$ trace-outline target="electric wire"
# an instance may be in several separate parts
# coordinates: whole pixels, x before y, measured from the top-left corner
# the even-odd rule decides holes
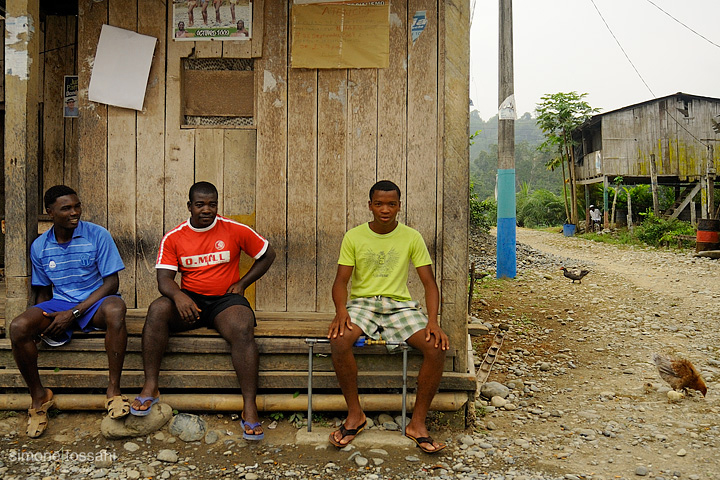
[[[656,96],[653,91],[645,80],[640,73],[632,61],[619,41],[612,30],[609,26],[602,14],[596,5],[594,0],[590,0],[606,27],[626,58],[633,68],[641,80],[645,85],[654,98]]]
[[[716,47],[720,48],[720,44],[718,44],[709,39],[693,29],[663,9],[651,0],[645,0],[654,6],[659,10],[678,23],[690,31],[708,42]]]
[[[597,6],[594,0],[590,0],[608,30],[628,61],[636,72],[638,76],[654,98],[658,96],[653,91],[640,73],[611,29]],[[690,135],[694,139],[706,148],[709,146],[698,138],[671,114],[669,109],[666,109],[666,113],[673,121]]]

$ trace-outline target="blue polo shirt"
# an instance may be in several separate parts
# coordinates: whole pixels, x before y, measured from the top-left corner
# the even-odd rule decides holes
[[[53,227],[34,241],[31,247],[32,286],[53,286],[53,298],[74,303],[79,303],[86,299],[90,294],[102,285],[103,279],[125,268],[112,237],[106,229],[96,224],[80,221],[74,231],[71,241],[60,245],[55,238]]]

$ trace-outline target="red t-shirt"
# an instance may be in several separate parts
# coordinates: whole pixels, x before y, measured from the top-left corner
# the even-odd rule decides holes
[[[181,272],[182,276],[181,287],[196,293],[207,295],[223,295],[231,285],[239,281],[239,261],[242,250],[257,260],[266,252],[269,242],[246,225],[218,215],[212,225],[203,229],[194,228],[188,220],[167,233],[161,241],[156,265],[156,269],[167,269]]]

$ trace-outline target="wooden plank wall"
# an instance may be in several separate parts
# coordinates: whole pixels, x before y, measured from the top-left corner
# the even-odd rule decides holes
[[[603,173],[611,178],[617,175],[632,176],[650,176],[650,155],[655,155],[659,177],[668,176],[693,180],[706,173],[707,149],[700,140],[715,137],[709,120],[720,113],[720,102],[694,98],[688,103],[688,116],[684,115],[683,110],[686,104],[678,97],[673,96],[668,98],[650,102],[623,110],[606,114],[602,119],[602,139]],[[594,172],[594,165],[582,165],[577,171],[586,178]],[[717,169],[719,159],[716,154],[713,160]]]
[[[221,193],[222,214],[245,220],[271,241],[278,254],[274,266],[258,284],[256,308],[261,311],[294,312],[333,312],[330,289],[335,274],[340,243],[345,230],[372,219],[367,207],[368,190],[375,181],[386,178],[395,181],[404,193],[401,219],[421,232],[429,247],[445,299],[464,295],[466,255],[456,253],[467,248],[467,212],[462,212],[467,190],[467,84],[467,7],[451,7],[451,20],[464,25],[458,29],[446,29],[443,24],[447,7],[436,0],[412,0],[392,2],[390,20],[391,52],[389,69],[330,70],[292,69],[289,65],[289,3],[282,0],[255,1],[255,34],[264,33],[264,42],[174,42],[165,27],[172,19],[172,10],[161,0],[152,0],[140,16],[135,0],[112,0],[108,2],[80,1],[78,52],[81,95],[79,162],[80,191],[86,205],[87,218],[110,227],[129,268],[121,275],[123,294],[129,306],[146,307],[155,296],[154,263],[159,238],[187,218],[187,190],[194,181],[211,180]],[[256,85],[256,126],[237,128],[183,127],[180,108],[182,59],[189,57],[245,58],[263,52],[255,61]],[[87,102],[87,88],[94,50],[102,22],[159,37],[143,112],[134,112]],[[451,310],[456,345],[462,343],[465,319],[459,299]],[[416,12],[425,10],[429,24],[414,43],[408,29]],[[464,140],[448,150],[447,130],[460,127]],[[460,121],[449,122],[444,103],[449,91]],[[413,277],[410,292],[422,300],[422,285]],[[447,56],[444,50],[449,38],[459,59]],[[445,79],[447,66],[458,79],[448,84]],[[166,23],[151,20],[164,17]]]
[[[38,190],[42,193],[53,185],[66,184],[72,187],[77,187],[77,151],[78,137],[77,133],[78,119],[63,118],[64,76],[77,74],[76,50],[76,16],[47,16],[41,31],[41,58],[40,73],[41,79],[39,97],[42,107],[42,154],[41,158],[42,168],[41,183]]]

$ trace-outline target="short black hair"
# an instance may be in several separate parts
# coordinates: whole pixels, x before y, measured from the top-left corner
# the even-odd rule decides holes
[[[77,195],[76,191],[69,187],[65,185],[56,185],[51,187],[45,192],[44,197],[44,204],[46,209],[50,208],[51,205],[60,197],[68,195]]]
[[[399,187],[393,182],[389,180],[382,180],[375,183],[371,188],[369,194],[369,198],[372,202],[373,193],[378,190],[381,191],[396,191],[398,195],[398,201],[401,197],[401,193]]]
[[[194,183],[189,190],[189,202],[192,202],[194,194],[214,194],[215,196],[219,196],[217,188],[211,183],[204,181]]]

